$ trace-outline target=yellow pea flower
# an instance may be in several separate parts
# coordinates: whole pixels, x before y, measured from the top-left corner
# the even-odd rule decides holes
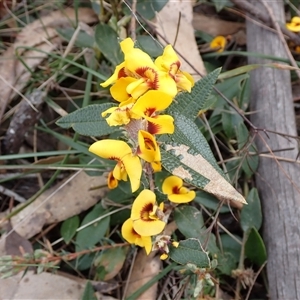
[[[155,193],[145,188],[138,196],[133,203],[131,213],[131,218],[133,222],[133,227],[136,232],[142,236],[151,236],[156,235],[162,232],[165,227],[166,223],[160,219],[164,217],[163,210],[163,202],[158,206],[156,202],[156,197]]]
[[[171,95],[173,98],[177,93],[176,85],[172,79],[166,77],[161,74],[149,55],[140,49],[134,47],[134,43],[131,38],[127,38],[120,43],[121,48],[124,54],[124,62],[117,66],[113,75],[100,85],[106,87],[112,84],[116,84],[116,87],[112,87],[111,90],[112,95],[117,101],[121,102],[125,100],[127,95],[134,99],[138,99],[142,95],[149,90],[160,90]]]
[[[297,32],[296,33],[300,32],[300,17],[296,16],[292,18],[290,23],[286,23],[286,25],[287,29],[293,32]]]
[[[168,198],[171,202],[178,203],[186,203],[192,201],[195,197],[196,196],[195,191],[191,191],[185,187],[183,185],[183,180],[180,178],[176,176],[168,176],[164,181],[162,185],[162,190],[164,194],[167,194]]]
[[[170,95],[160,91],[151,90],[146,93],[138,99],[132,108],[132,112],[148,121],[147,131],[152,134],[165,134],[169,133],[170,134],[174,133],[174,118],[168,115],[156,115],[156,113],[165,109],[170,105],[173,99]]]
[[[147,131],[139,130],[138,135],[138,143],[139,145],[137,151],[137,155],[144,160],[151,163],[152,162],[157,162],[161,160],[161,156],[159,147],[155,139],[155,137],[148,132]]]
[[[114,140],[104,139],[106,140],[101,140],[94,143],[90,146],[89,151],[103,158],[118,161],[113,171],[113,177],[118,180],[127,181],[128,176],[131,184],[132,192],[135,192],[140,186],[140,180],[142,172],[142,168],[140,160],[137,156],[133,155],[131,148],[124,141]]]
[[[159,69],[160,70],[164,72],[175,81],[178,91],[186,91],[191,92],[191,89],[194,85],[194,79],[189,73],[181,71],[180,68],[181,64],[179,59],[176,53],[171,45],[167,45],[164,50],[162,56],[157,57],[156,61],[155,59],[155,64]]]
[[[210,46],[211,49],[216,50],[216,52],[223,52],[226,46],[227,42],[226,38],[223,36],[217,36],[211,41]]]
[[[125,240],[130,243],[145,248],[147,254],[149,254],[151,251],[152,247],[152,243],[151,236],[142,236],[135,231],[133,227],[133,223],[132,219],[128,218],[123,224],[121,230],[122,235]]]

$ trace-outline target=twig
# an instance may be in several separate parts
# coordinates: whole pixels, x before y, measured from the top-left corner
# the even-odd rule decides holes
[[[137,0],[133,0],[132,3],[131,9],[132,15],[130,25],[130,29],[131,37],[134,41],[136,38],[136,20],[135,16],[136,10]]]
[[[0,193],[1,193],[7,196],[14,198],[14,200],[19,201],[17,202],[23,203],[27,200],[26,199],[14,192],[8,189],[1,185],[0,186]]]
[[[245,298],[245,300],[248,300],[250,296],[250,294],[253,288],[257,278],[267,263],[267,261],[265,261],[261,266],[255,275],[253,279],[253,283],[252,284],[249,288],[249,289]]]

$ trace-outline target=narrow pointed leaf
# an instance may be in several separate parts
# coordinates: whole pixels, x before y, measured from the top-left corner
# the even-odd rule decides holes
[[[81,109],[79,109],[59,119],[56,123],[59,126],[63,128],[68,128],[73,127],[74,131],[82,135],[89,136],[101,136],[110,134],[118,130],[120,128],[117,126],[109,126],[106,121],[106,119],[101,116],[101,113],[109,108],[115,105],[111,103],[104,103],[102,104],[98,104],[90,105]]]
[[[246,234],[249,234],[247,240],[245,244],[245,254],[247,257],[249,259],[254,263],[260,266],[267,260],[267,253],[265,245],[262,238],[257,230],[253,227],[254,228],[250,228]]]
[[[161,150],[163,166],[172,174],[180,177],[185,181],[214,195],[220,200],[241,202],[246,204],[245,200],[225,178],[224,174],[217,164],[215,159],[205,138],[197,127],[192,121],[185,117],[176,113],[173,116],[175,120],[175,124],[176,128],[175,133],[164,140],[164,149]]]
[[[248,195],[247,200],[248,205],[243,207],[241,212],[240,221],[241,227],[245,233],[248,229],[253,227],[259,230],[262,224],[262,212],[260,200],[257,189],[256,188],[252,188]]]

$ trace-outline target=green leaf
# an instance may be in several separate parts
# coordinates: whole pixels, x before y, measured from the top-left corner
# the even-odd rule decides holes
[[[136,8],[138,13],[146,19],[149,20],[153,19],[155,17],[155,13],[158,12],[167,4],[168,0],[150,0],[152,1],[146,0],[138,0],[137,3]],[[127,13],[130,13],[127,7],[126,8]],[[132,4],[132,0],[130,0],[129,3]]]
[[[95,42],[94,38],[85,32],[84,31],[80,31],[77,35],[76,37],[75,44],[78,47],[89,48],[93,48],[95,43]],[[63,28],[59,29],[56,29],[60,36],[61,35],[66,41],[70,41],[72,38],[75,32],[75,29],[71,28]]]
[[[211,151],[209,146],[204,137],[193,121],[179,114],[175,113],[173,115],[175,122],[175,130],[174,134],[159,140],[159,141],[164,143],[161,148],[162,162],[163,167],[174,175],[178,176],[185,181],[214,195],[221,200],[231,200],[246,203],[244,198],[233,187],[226,179],[224,174],[217,164]]]
[[[228,106],[227,106],[226,110],[222,112],[222,123],[224,131],[229,140],[235,137],[236,132],[243,122],[243,120],[241,116],[234,110]]]
[[[220,204],[220,202],[217,198],[210,194],[203,191],[197,191],[195,201],[200,204],[207,208],[211,209],[215,211],[219,208]],[[224,206],[223,204],[219,211],[221,213],[226,213],[231,211],[227,205],[225,204]]]
[[[174,261],[178,263],[178,264],[185,265],[189,263],[193,264],[200,268],[209,268],[210,266],[210,260],[207,252],[205,252],[200,243],[198,239],[192,238],[189,239],[180,241],[178,248],[171,246],[170,247],[169,257]]]
[[[92,285],[90,281],[87,281],[83,294],[81,300],[97,300],[97,297],[95,296],[95,292]]]
[[[83,229],[78,232],[76,238],[76,252],[78,252],[85,249],[89,249],[96,245],[104,236],[109,227],[110,217],[108,216]],[[82,226],[98,218],[108,212],[101,206],[101,202],[93,207],[93,210],[86,215],[81,224]]]
[[[78,229],[79,223],[80,221],[78,216],[76,215],[68,219],[63,222],[61,227],[60,230],[61,235],[66,243],[67,244],[70,242],[76,233],[77,227]]]
[[[250,228],[246,234],[249,234],[247,240],[245,244],[245,253],[246,257],[259,266],[260,266],[265,263],[267,259],[267,255],[266,248],[262,239],[259,233],[255,228]]]
[[[249,132],[245,124],[243,123],[242,123],[237,127],[236,128],[236,133],[238,145],[238,149],[240,150],[244,148],[242,147],[245,147],[249,140]]]
[[[218,263],[217,268],[222,274],[231,275],[232,271],[232,270],[236,269],[237,265],[236,259],[234,257],[230,252],[226,252],[222,253],[221,252],[217,255],[217,259]]]
[[[249,78],[249,74],[245,73],[247,74],[244,74],[227,79],[222,82],[216,84],[215,87],[224,95],[231,101],[236,98],[236,99],[241,95],[241,91],[243,88],[244,80],[248,79]],[[212,92],[213,96],[217,98],[218,106],[226,103],[225,102],[224,99],[218,94],[214,91]]]
[[[137,36],[136,41],[137,39],[137,43],[136,46],[151,56],[155,58],[163,54],[163,49],[161,45],[156,40],[149,36],[141,35],[143,36]]]
[[[176,112],[172,114],[174,121],[175,126],[175,130],[174,134],[169,136],[169,139],[176,143],[179,143],[187,146],[203,156],[204,159],[210,163],[217,172],[225,178],[226,178],[223,172],[220,168],[216,161],[214,156],[207,141],[195,123],[187,117],[184,116]]]
[[[101,113],[111,107],[116,106],[111,103],[105,103],[99,104],[90,105],[86,107],[79,109],[61,118],[55,123],[62,128],[68,128],[73,127],[74,131],[82,135],[91,136],[100,136],[107,135],[119,130],[119,126],[109,126],[106,121],[106,119],[101,116]]]
[[[244,157],[242,157],[243,160],[242,165],[242,169],[245,173],[248,179],[249,178],[256,172],[259,164],[259,159],[258,155],[249,154],[248,152],[257,153],[257,149],[255,145],[253,143],[248,149],[248,150]]]
[[[231,253],[235,260],[235,262],[239,262],[240,258],[241,250],[241,246],[242,242],[240,237],[236,235],[234,235],[236,239],[240,240],[241,242],[239,243],[228,234],[220,234],[221,244],[222,242],[222,248],[224,252],[228,252]]]
[[[127,247],[117,247],[115,248],[107,249],[101,252],[99,256],[95,259],[94,265],[96,266],[96,271],[99,275],[99,269],[100,271],[100,276],[95,280],[100,280],[107,281],[115,277],[121,270],[125,261],[127,252],[129,248]]]
[[[215,237],[212,233],[208,234],[205,227],[203,217],[200,211],[194,207],[185,205],[182,205],[175,208],[174,217],[177,226],[180,232],[187,238],[196,238],[200,241],[203,246],[208,242],[207,246],[207,250],[212,254],[216,254],[220,251],[216,244]],[[209,236],[209,240],[207,240]]]
[[[166,114],[174,115],[175,112],[178,115],[182,115],[188,118],[193,121],[195,120],[198,115],[200,110],[207,109],[211,103],[212,99],[209,97],[212,91],[214,85],[219,75],[221,68],[215,70],[200,80],[196,82],[194,87],[192,88],[191,93],[185,92],[179,93],[168,109]],[[209,100],[209,104],[208,106],[208,102]]]
[[[261,205],[257,189],[256,188],[252,188],[249,193],[248,197],[247,198],[248,205],[243,206],[242,211],[241,209],[240,223],[243,230],[245,232],[251,228],[253,227],[259,230],[262,224],[262,214]]]
[[[95,33],[95,40],[98,47],[105,57],[111,62],[113,66],[115,66],[121,63],[123,59],[123,55],[121,51],[121,50],[117,33],[109,26],[106,24],[99,24],[96,26]]]

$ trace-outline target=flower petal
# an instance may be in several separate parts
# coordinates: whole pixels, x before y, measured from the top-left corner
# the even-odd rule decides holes
[[[121,160],[124,156],[128,154],[132,154],[132,151],[129,145],[123,141],[116,140],[104,139],[105,140],[101,140],[94,143],[89,147],[89,151],[103,158],[109,159],[112,160]]]
[[[291,19],[291,22],[286,24],[287,29],[293,32],[300,32],[300,17],[296,16]]]
[[[120,46],[122,50],[122,51],[124,54],[132,50],[133,48],[134,50],[134,43],[132,39],[131,38],[128,38],[124,39],[121,43],[120,41]]]
[[[139,147],[138,156],[148,162],[160,161],[161,160],[161,156],[159,147],[155,139],[155,137],[148,132],[147,131],[139,130],[138,135],[138,141]]]
[[[226,46],[227,42],[226,38],[223,36],[217,36],[211,41],[210,46],[210,48],[217,51],[218,52],[223,52]]]
[[[140,214],[143,209],[145,205],[152,205],[152,207],[154,206],[156,202],[156,198],[155,194],[151,191],[147,189],[145,189],[138,195],[133,204],[131,212],[131,218],[132,220],[136,220],[140,218]]]
[[[160,161],[156,161],[158,162],[151,162],[151,166],[153,170],[154,173],[159,172],[162,170],[162,166]]]
[[[125,68],[129,70],[130,72],[142,75],[143,69],[152,68],[150,69],[157,70],[156,65],[155,67],[154,63],[149,55],[141,50],[142,49],[135,48],[130,49],[132,50],[127,51],[124,53],[125,57]]]
[[[147,254],[149,254],[151,252],[152,248],[152,240],[150,236],[141,236],[141,239],[144,246]]]
[[[110,77],[104,82],[100,84],[102,87],[106,87],[114,83],[119,77],[119,73],[122,68],[124,68],[125,64],[123,61],[122,63],[117,66],[116,67],[114,72],[112,76]]]
[[[121,230],[122,235],[125,240],[130,243],[133,244],[137,245],[141,247],[145,247],[146,252],[148,255],[151,251],[152,247],[152,240],[150,236],[142,236],[140,235],[136,232],[135,231],[133,227],[133,222],[129,217],[123,224]]]
[[[131,218],[133,220],[133,224],[134,230],[138,233],[143,236],[150,236],[158,234],[162,232],[166,224],[166,223],[157,218],[154,217],[153,212],[154,208],[156,205],[156,198],[155,194],[151,191],[146,189],[141,192],[132,205]]]
[[[152,235],[150,236],[156,235],[160,233],[164,230],[166,224],[164,221],[158,220],[150,220],[146,222],[140,219],[138,220],[134,220],[134,225],[133,225],[136,232],[138,232],[140,235],[145,236]]]
[[[195,191],[190,191],[186,193],[174,194],[169,194],[168,197],[169,200],[174,203],[187,203],[191,201],[195,198],[196,194]]]
[[[193,87],[194,83],[193,77],[188,73],[187,72],[183,72],[179,71],[176,75],[176,81],[177,87],[179,90],[191,92],[191,88]]]
[[[173,98],[169,95],[163,92],[155,90],[150,90],[138,99],[134,105],[132,109],[132,111],[143,116],[143,115],[151,117],[156,111],[160,111],[166,109],[172,102]]]
[[[110,88],[110,92],[113,98],[118,101],[121,102],[127,101],[131,96],[127,91],[126,88],[127,90],[128,85],[135,81],[136,81],[136,79],[132,77],[123,77],[119,79],[118,79],[114,85]]]
[[[137,156],[133,156],[133,154],[128,154],[122,158],[122,163],[123,161],[124,166],[129,178],[131,185],[132,192],[134,192],[139,189],[140,185],[140,181],[142,173],[142,166],[140,160]]]
[[[158,90],[167,94],[172,97],[176,96],[177,92],[178,92],[177,89],[176,83],[173,78],[168,75],[168,73],[162,72],[159,73],[158,82],[158,86],[157,90]]]
[[[128,242],[132,244],[136,244],[137,245],[143,247],[143,244],[140,243],[139,240],[141,237],[139,234],[134,231],[133,226],[133,222],[129,217],[123,224],[121,230],[122,235],[124,239]]]
[[[159,116],[151,117],[143,117],[148,121],[148,125],[147,129],[149,133],[154,134],[173,134],[175,129],[174,124],[174,120],[172,116],[168,115],[157,115]]]
[[[163,193],[168,195],[173,194],[177,189],[179,190],[183,185],[183,180],[177,176],[168,176],[164,181],[162,185],[162,189]]]
[[[107,182],[109,189],[115,189],[118,185],[118,180],[113,176],[113,172],[110,172],[107,179]]]

